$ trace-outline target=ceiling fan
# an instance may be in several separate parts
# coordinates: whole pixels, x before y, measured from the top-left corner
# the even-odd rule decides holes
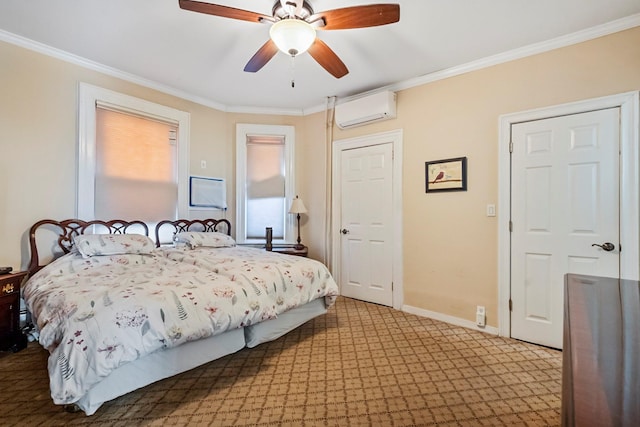
[[[336,78],[340,78],[349,73],[347,67],[331,48],[316,36],[316,30],[333,30],[363,28],[391,24],[399,21],[400,11],[398,4],[374,4],[348,7],[326,11],[316,14],[307,0],[276,0],[272,12],[272,16],[226,6],[191,0],[178,0],[181,9],[228,18],[259,23],[271,23],[270,38],[254,55],[245,66],[244,72],[257,72],[280,50],[293,57],[307,51],[322,67]]]

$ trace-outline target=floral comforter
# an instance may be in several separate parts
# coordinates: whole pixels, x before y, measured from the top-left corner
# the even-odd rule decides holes
[[[56,404],[73,403],[116,368],[152,352],[277,317],[280,313],[323,297],[327,306],[333,304],[338,293],[337,286],[324,264],[306,258],[282,255],[252,248],[172,248],[158,249],[147,255],[117,255],[83,258],[78,254],[68,254],[45,267],[27,282],[23,291],[25,301],[39,330],[39,341],[50,353],[48,365],[52,398]]]

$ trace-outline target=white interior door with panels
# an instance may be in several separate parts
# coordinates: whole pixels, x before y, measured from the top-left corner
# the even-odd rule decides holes
[[[619,108],[602,110],[516,124],[512,126],[512,204],[511,293],[512,304],[511,321],[511,337],[556,348],[562,348],[564,274],[573,273],[619,278]]]
[[[589,249],[602,256],[613,255],[619,259],[619,274],[622,279],[640,280],[640,119],[640,93],[635,91],[504,115],[500,117],[499,142],[499,201],[497,213],[498,229],[498,300],[499,334],[503,336],[514,336],[510,303],[515,307],[519,304],[512,300],[512,257],[517,256],[512,253],[512,234],[510,227],[512,203],[517,204],[524,194],[512,187],[512,155],[509,149],[512,138],[512,129],[520,124],[610,109],[617,109],[619,113],[619,139],[618,182],[619,188],[619,241],[622,251],[617,248],[606,254],[602,249],[591,244],[602,244],[610,241],[597,239],[589,243]],[[585,271],[590,262],[574,262],[573,266],[580,265],[581,271]],[[513,229],[517,229],[517,220],[514,214]],[[575,170],[584,172],[588,168],[584,166]],[[594,257],[592,252],[586,258]]]
[[[393,243],[392,222],[392,143],[378,145],[347,150],[342,150],[341,247],[341,293],[345,296],[388,306],[392,306],[392,247]]]
[[[341,294],[345,296],[398,308],[402,307],[401,184],[401,131],[385,133],[335,142],[333,158],[333,204],[332,221],[334,229],[332,233],[334,248],[332,260],[334,276],[339,278]]]

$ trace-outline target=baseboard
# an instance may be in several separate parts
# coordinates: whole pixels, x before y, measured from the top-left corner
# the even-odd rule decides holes
[[[425,317],[470,329],[488,333],[494,335],[499,335],[499,328],[491,326],[480,327],[473,322],[468,320],[432,311],[407,305],[403,305],[401,311],[423,317]]]

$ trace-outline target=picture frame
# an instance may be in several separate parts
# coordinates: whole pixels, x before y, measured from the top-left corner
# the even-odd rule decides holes
[[[467,191],[467,157],[459,157],[425,162],[425,193],[438,192]]]

